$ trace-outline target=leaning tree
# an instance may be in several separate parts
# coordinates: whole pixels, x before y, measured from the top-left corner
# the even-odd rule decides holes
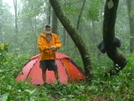
[[[78,30],[77,29],[71,22],[67,15],[62,8],[58,0],[49,0],[52,6],[54,11],[55,11],[55,13],[66,30],[74,42],[78,49],[82,58],[82,59],[84,66],[85,73],[88,80],[91,81],[91,80],[93,76],[91,70],[92,72],[91,62],[89,53],[88,49],[86,45],[82,39],[80,35]]]

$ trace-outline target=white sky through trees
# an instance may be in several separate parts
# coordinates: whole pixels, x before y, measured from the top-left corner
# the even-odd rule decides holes
[[[13,0],[4,0],[2,1],[10,6],[10,10],[13,15],[14,13],[14,9],[13,4]]]

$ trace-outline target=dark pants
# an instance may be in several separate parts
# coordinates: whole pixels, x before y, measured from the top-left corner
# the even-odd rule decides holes
[[[57,66],[55,62],[55,60],[43,60],[41,61],[40,62],[40,68],[44,70],[48,70],[47,69],[50,71],[57,71]]]

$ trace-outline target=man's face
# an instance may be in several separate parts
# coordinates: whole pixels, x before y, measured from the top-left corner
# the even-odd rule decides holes
[[[47,31],[51,31],[51,28],[48,27],[44,29]]]
[[[51,33],[51,29],[52,28],[49,27],[45,28],[46,35],[47,34]]]

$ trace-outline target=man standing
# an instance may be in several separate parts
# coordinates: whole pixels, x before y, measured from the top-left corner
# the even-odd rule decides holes
[[[41,34],[40,35],[38,39],[38,47],[40,51],[40,67],[42,70],[42,77],[45,85],[46,83],[47,85],[46,80],[46,70],[48,69],[50,71],[54,71],[55,77],[57,80],[58,82],[58,73],[57,66],[55,62],[56,54],[55,55],[56,50],[60,48],[61,47],[61,43],[59,38],[55,33],[51,33],[51,26],[47,25],[45,27],[45,31]]]

